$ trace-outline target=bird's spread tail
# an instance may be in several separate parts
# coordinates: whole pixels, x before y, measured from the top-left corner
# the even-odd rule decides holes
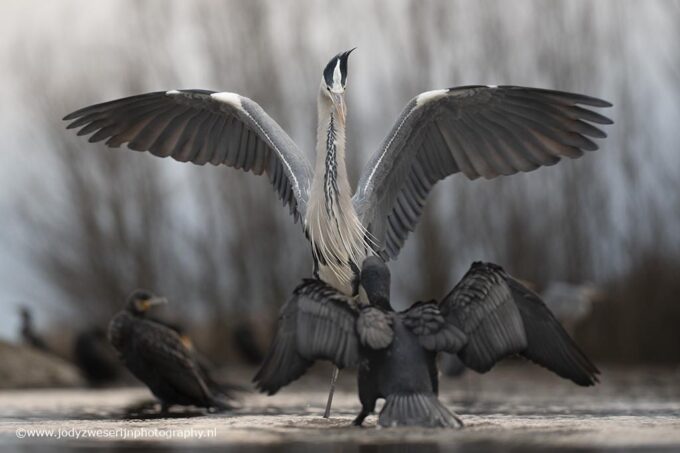
[[[431,427],[462,428],[463,424],[461,420],[441,403],[436,395],[431,393],[414,393],[412,394],[395,394],[389,395],[386,399],[385,405],[380,413],[378,422],[380,426],[386,427],[409,426]]]

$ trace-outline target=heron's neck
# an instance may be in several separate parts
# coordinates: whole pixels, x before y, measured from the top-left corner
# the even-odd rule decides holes
[[[329,100],[323,98],[323,93],[318,104],[319,121],[317,133],[317,148],[315,169],[310,197],[308,203],[306,219],[306,228],[308,236],[312,243],[315,257],[319,266],[319,277],[337,289],[347,293],[351,292],[351,283],[354,273],[353,268],[359,268],[366,254],[365,231],[355,212],[352,202],[352,196],[345,164],[345,124]]]
[[[316,166],[314,175],[313,188],[323,195],[325,208],[330,211],[338,206],[341,200],[351,202],[351,192],[345,162],[345,127],[344,120],[340,118],[333,107],[325,105],[325,101],[321,100],[319,104],[319,121],[317,133]]]

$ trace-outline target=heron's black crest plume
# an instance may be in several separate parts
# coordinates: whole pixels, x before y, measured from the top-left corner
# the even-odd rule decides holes
[[[329,88],[333,87],[335,80],[334,75],[339,63],[340,81],[340,85],[344,88],[346,84],[347,74],[347,67],[349,55],[356,49],[356,47],[352,49],[338,54],[329,61],[323,72],[325,82]]]

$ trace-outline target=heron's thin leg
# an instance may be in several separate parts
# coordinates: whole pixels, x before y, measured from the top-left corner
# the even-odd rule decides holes
[[[339,369],[336,365],[332,373],[330,389],[326,406],[325,411],[323,417],[325,418],[329,418],[330,414],[331,407],[334,394],[336,382],[339,374]]]

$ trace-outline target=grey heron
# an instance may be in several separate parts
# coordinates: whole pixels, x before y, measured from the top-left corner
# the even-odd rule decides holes
[[[604,138],[606,133],[591,124],[611,125],[612,121],[587,107],[610,107],[608,102],[588,96],[558,91],[514,86],[467,86],[429,91],[419,94],[408,103],[382,144],[363,171],[356,191],[352,194],[345,165],[346,101],[349,50],[332,57],[323,72],[317,98],[318,125],[315,163],[314,167],[281,127],[253,100],[235,93],[190,89],[162,91],[138,95],[86,107],[67,115],[68,128],[79,128],[78,135],[92,134],[90,142],[106,141],[106,146],[115,147],[127,143],[128,148],[199,165],[225,165],[259,175],[265,173],[279,196],[290,208],[295,220],[299,219],[311,245],[316,276],[347,295],[356,294],[357,272],[366,255],[380,255],[384,260],[396,258],[409,233],[415,229],[429,193],[436,182],[452,174],[461,173],[471,180],[480,177],[488,179],[555,164],[563,157],[576,158],[599,147],[589,138]]]
[[[487,372],[503,358],[517,354],[581,386],[591,386],[598,382],[599,371],[578,347],[538,296],[495,264],[476,262],[449,294],[440,301],[417,302],[402,312],[395,312],[390,303],[390,274],[384,262],[376,257],[368,257],[362,264],[360,288],[367,296],[370,305],[351,305],[341,293],[318,280],[306,280],[299,286],[281,312],[277,333],[269,353],[255,379],[260,390],[272,394],[299,377],[317,360],[328,360],[340,367],[358,367],[358,387],[362,410],[353,423],[360,426],[367,415],[373,412],[378,397],[387,400],[377,420],[380,426],[416,425],[421,426],[461,427],[461,421],[438,401],[438,377],[436,354],[442,352],[455,353],[466,366],[480,373]]]

